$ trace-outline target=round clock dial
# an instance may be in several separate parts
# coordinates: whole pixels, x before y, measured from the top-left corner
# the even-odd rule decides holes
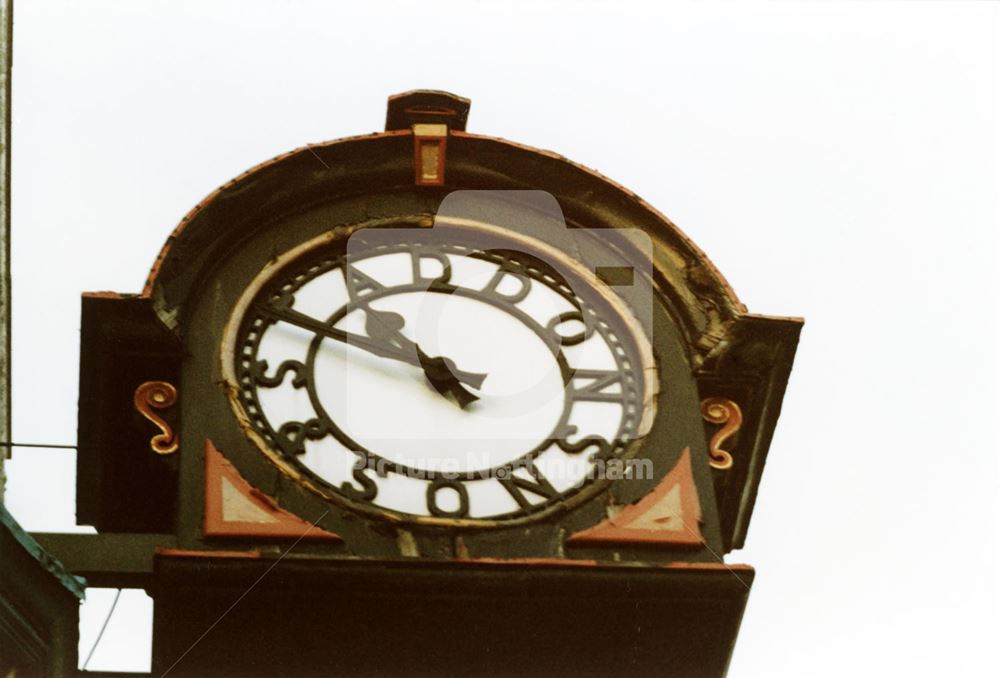
[[[610,463],[630,457],[650,424],[656,387],[649,342],[624,301],[577,262],[551,247],[524,238],[508,239],[489,226],[392,230],[392,238],[376,238],[384,229],[362,229],[349,238],[330,234],[280,256],[263,270],[242,296],[229,323],[223,357],[225,375],[238,387],[231,402],[253,440],[276,464],[322,496],[359,510],[417,522],[461,521],[488,524],[534,517],[589,496],[603,486]]]

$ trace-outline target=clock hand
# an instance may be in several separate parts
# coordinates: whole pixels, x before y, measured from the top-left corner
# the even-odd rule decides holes
[[[417,345],[400,332],[405,323],[404,318],[398,313],[376,310],[362,300],[357,304],[366,314],[366,330],[369,336],[378,341],[385,341],[412,354],[416,354],[427,379],[438,393],[453,400],[463,409],[480,398],[462,386],[461,380],[454,376],[460,372],[450,359],[429,356]],[[475,375],[479,382],[473,385],[479,389],[486,375]]]
[[[324,323],[302,313],[287,307],[277,308],[264,304],[255,304],[254,309],[260,314],[275,320],[284,321],[329,338],[358,347],[375,355],[404,362],[421,368],[437,391],[445,395],[453,394],[463,408],[478,397],[465,390],[460,383],[467,384],[475,388],[480,388],[487,375],[459,370],[450,359],[427,356],[416,343],[411,342],[403,337],[402,345],[395,344],[348,332]],[[459,393],[459,389],[464,392],[464,396]]]
[[[421,367],[424,371],[426,377],[437,392],[446,397],[451,397],[463,409],[473,402],[480,398],[463,387],[460,379],[457,375],[459,371],[450,359],[428,356],[414,343]],[[480,387],[485,374],[477,375],[479,384],[476,388]]]
[[[416,355],[428,381],[437,392],[450,399],[463,409],[479,398],[462,386],[461,381],[465,381],[479,389],[486,375],[482,375],[475,384],[457,376],[459,372],[452,361],[439,357],[430,357],[414,342],[408,339],[401,331],[405,324],[405,319],[397,313],[374,309],[366,298],[359,294],[359,290],[363,289],[376,291],[384,289],[380,283],[363,272],[349,265],[344,265],[341,269],[348,294],[352,302],[366,314],[365,330],[371,338],[387,342],[406,351],[411,355]]]

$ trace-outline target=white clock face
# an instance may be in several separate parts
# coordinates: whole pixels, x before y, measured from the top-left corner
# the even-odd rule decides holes
[[[326,237],[284,255],[264,269],[242,297],[229,324],[223,358],[225,373],[238,386],[233,406],[257,444],[274,461],[321,495],[361,510],[419,522],[455,521],[488,522],[522,519],[586,495],[610,460],[631,454],[631,444],[647,430],[655,388],[649,344],[627,306],[607,286],[565,273],[575,265],[563,255],[535,242],[529,249],[523,239],[482,249],[474,231],[455,231],[431,241],[417,228],[410,235],[368,243],[360,230],[349,243]]]

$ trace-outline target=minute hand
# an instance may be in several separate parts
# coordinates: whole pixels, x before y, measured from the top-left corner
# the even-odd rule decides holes
[[[428,361],[445,359],[429,358],[416,343],[411,347],[399,347],[385,341],[376,340],[366,336],[348,332],[322,322],[302,313],[289,308],[277,308],[262,304],[255,304],[255,309],[260,315],[292,324],[315,333],[362,349],[378,356],[403,362],[426,370]],[[467,372],[456,368],[452,364],[448,366],[451,373],[458,381],[479,389],[486,378],[487,374]]]

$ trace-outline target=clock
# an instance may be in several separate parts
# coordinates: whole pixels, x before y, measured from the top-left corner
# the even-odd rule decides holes
[[[552,242],[480,221],[440,217],[431,225],[402,219],[363,228],[338,226],[279,253],[267,262],[240,294],[224,330],[221,354],[223,377],[233,386],[229,403],[254,446],[280,469],[323,498],[372,517],[415,524],[503,525],[529,521],[582,503],[627,471],[655,417],[658,380],[648,329],[612,281]]]
[[[446,93],[420,91],[390,97],[384,132],[306,146],[263,163],[219,188],[189,212],[166,243],[140,296],[95,293],[84,300],[81,376],[78,517],[106,532],[176,533],[178,549],[229,549],[291,538],[309,557],[554,560],[648,562],[711,560],[743,543],[802,322],[749,314],[705,255],[669,220],[627,189],[556,154],[465,131],[469,101]],[[152,405],[141,397],[154,387],[177,396]]]

